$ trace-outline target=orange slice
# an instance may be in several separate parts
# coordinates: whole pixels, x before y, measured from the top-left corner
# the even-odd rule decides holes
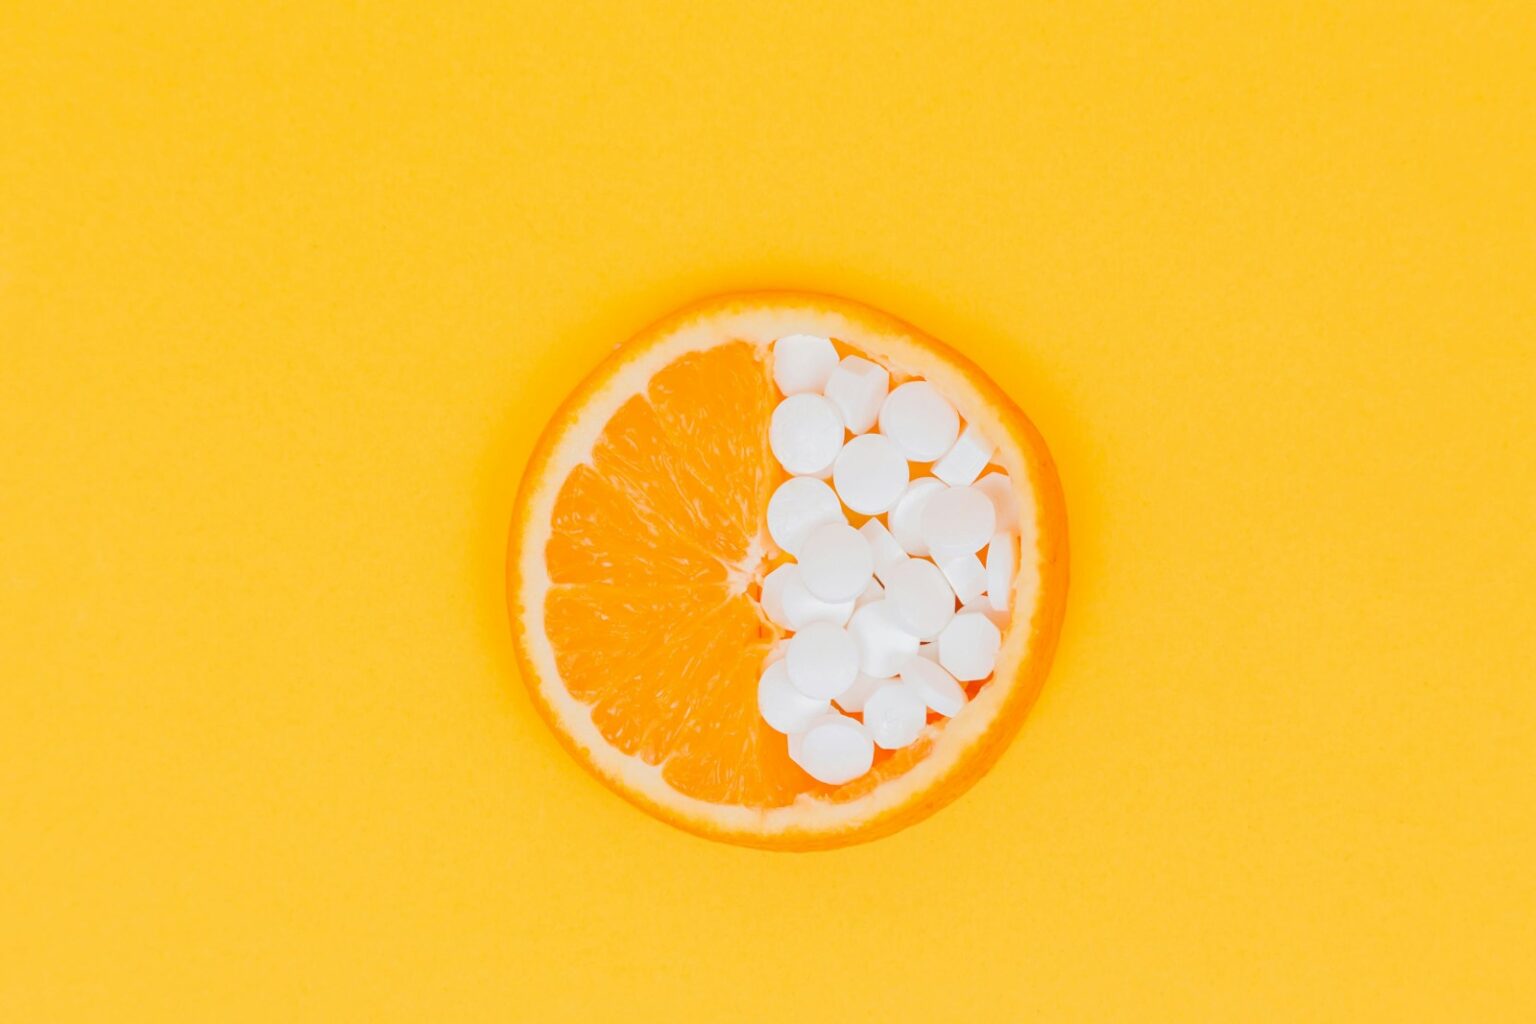
[[[535,706],[567,750],[610,788],[645,810],[688,831],[729,842],[783,849],[828,848],[879,837],[920,819],[957,796],[989,768],[1018,729],[1045,677],[1058,637],[1067,586],[1067,527],[1058,476],[1043,440],[1024,415],[980,370],[950,348],[886,314],[852,302],[813,293],[765,292],[720,296],[670,315],[617,349],[561,406],[537,444],[516,501],[508,560],[509,603],[519,666]],[[756,705],[757,681],[780,632],[757,606],[761,579],[783,557],[768,537],[764,520],[768,496],[784,476],[767,449],[767,423],[777,400],[769,364],[773,340],[796,332],[822,336],[888,367],[895,381],[918,375],[930,381],[999,447],[992,459],[1011,479],[1020,509],[1022,551],[1009,621],[994,674],[953,719],[932,721],[915,745],[879,755],[870,773],[841,787],[818,784],[789,759],[785,738],[763,723]]]

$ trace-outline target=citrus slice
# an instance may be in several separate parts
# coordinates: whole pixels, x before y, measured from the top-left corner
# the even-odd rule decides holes
[[[978,368],[948,347],[884,313],[847,300],[809,293],[761,292],[715,297],[670,315],[621,346],[564,401],[537,444],[516,500],[508,556],[509,605],[519,666],[535,706],[568,752],[618,794],[665,821],[710,838],[772,849],[828,848],[876,838],[923,818],[961,793],[990,767],[1019,728],[1043,681],[1057,642],[1067,587],[1067,525],[1058,477],[1044,441],[1026,417]],[[784,739],[758,713],[758,684],[784,633],[760,608],[763,578],[789,557],[774,544],[765,525],[769,496],[787,476],[769,451],[769,421],[779,400],[770,363],[775,339],[801,335],[834,339],[839,355],[857,354],[890,370],[892,386],[918,377],[929,382],[997,447],[991,458],[1019,511],[1019,561],[995,670],[952,719],[931,718],[916,743],[878,752],[871,770],[842,786],[818,783],[792,760]]]

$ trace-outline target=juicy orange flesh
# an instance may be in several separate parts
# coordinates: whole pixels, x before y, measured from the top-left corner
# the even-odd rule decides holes
[[[785,737],[768,727],[757,711],[756,688],[767,654],[780,633],[760,612],[753,585],[771,565],[754,563],[754,540],[761,536],[768,496],[783,476],[768,451],[766,427],[777,398],[763,352],[746,342],[729,342],[681,357],[653,376],[645,392],[624,403],[603,428],[589,460],[569,473],[556,499],[546,557],[551,586],[545,600],[545,627],[562,681],[573,698],[589,706],[597,730],[613,747],[660,768],[666,782],[685,795],[712,802],[766,808],[788,805],[803,793],[838,801],[857,798],[918,763],[932,745],[928,738],[893,754],[881,750],[870,773],[840,788],[819,784],[790,760]]]

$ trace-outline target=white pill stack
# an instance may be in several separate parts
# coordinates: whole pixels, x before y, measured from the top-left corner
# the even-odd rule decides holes
[[[878,750],[896,750],[918,741],[932,717],[947,718],[962,712],[972,688],[990,678],[1007,624],[1019,554],[1018,501],[1006,473],[988,469],[996,448],[929,381],[908,378],[892,390],[890,370],[867,356],[840,357],[829,338],[798,334],[782,337],[773,346],[773,378],[783,396],[769,423],[769,448],[789,477],[772,493],[767,510],[767,530],[776,546],[795,560],[777,566],[762,579],[761,606],[767,618],[787,633],[762,671],[758,709],[769,726],[787,736],[790,756],[810,776],[829,785],[849,783],[871,770]]]

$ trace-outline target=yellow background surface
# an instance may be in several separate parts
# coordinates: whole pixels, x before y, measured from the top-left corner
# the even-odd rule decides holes
[[[1536,200],[1536,17],[1527,3],[1174,5],[605,3],[89,4],[20,0],[0,9],[0,1020],[47,1021],[1016,1021],[1516,1021],[1536,1017],[1536,639]],[[632,810],[581,772],[534,717],[511,660],[501,585],[507,518],[522,462],[555,403],[613,344],[677,304],[717,290],[768,285],[839,291],[889,310],[967,350],[1033,415],[1060,460],[1073,534],[1073,589],[1059,660],[1036,711],[996,770],[952,808],[892,839],[827,855],[775,855],[701,842]]]

